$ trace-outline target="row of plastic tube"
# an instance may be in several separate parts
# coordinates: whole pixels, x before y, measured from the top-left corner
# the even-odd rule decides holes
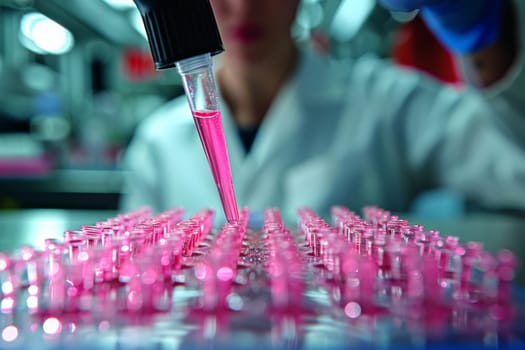
[[[242,210],[239,223],[223,225],[216,235],[212,235],[214,211],[205,209],[184,220],[184,209],[175,209],[153,216],[150,209],[140,209],[91,225],[84,225],[77,231],[65,231],[62,240],[47,239],[43,250],[25,246],[12,255],[0,254],[1,312],[7,315],[17,309],[31,313],[59,313],[92,310],[95,314],[110,315],[118,312],[163,311],[171,309],[170,294],[174,284],[185,282],[187,267],[191,267],[201,293],[201,303],[205,310],[225,309],[239,272],[239,263],[245,247],[249,213],[248,209]],[[354,315],[357,304],[362,313],[394,312],[419,309],[423,306],[465,304],[480,308],[490,305],[506,305],[512,302],[511,288],[518,261],[510,251],[503,250],[493,255],[484,250],[480,243],[472,242],[461,244],[456,236],[441,236],[437,231],[426,231],[422,226],[413,225],[377,207],[364,207],[363,218],[344,207],[333,207],[330,224],[309,208],[301,208],[298,213],[298,235],[305,243],[298,242],[298,236],[285,226],[278,209],[272,208],[264,211],[264,224],[261,230],[264,243],[265,265],[274,309],[299,309],[304,304],[305,272],[312,267],[305,263],[304,248],[319,266],[322,282],[331,290],[337,303]]]
[[[343,307],[348,315],[388,313],[411,317],[425,309],[427,314],[435,310],[452,309],[460,307],[476,310],[497,310],[491,317],[496,318],[510,317],[509,313],[512,303],[511,286],[519,262],[511,251],[505,250],[492,254],[483,249],[482,244],[477,242],[460,243],[458,238],[453,236],[441,237],[438,231],[426,231],[422,226],[413,225],[377,207],[364,207],[362,217],[344,207],[334,206],[332,210],[332,224],[328,223],[307,207],[299,211],[299,231],[304,237],[311,254],[319,260],[323,268],[324,281],[333,288],[336,301]]]
[[[198,288],[201,294],[201,306],[205,311],[218,312],[223,311],[228,309],[228,298],[232,295],[232,291],[238,271],[238,264],[243,245],[248,223],[249,213],[249,209],[245,209],[240,212],[239,221],[235,223],[227,223],[223,225],[213,239],[211,245],[202,258],[195,263],[194,274],[199,283]]]
[[[210,210],[203,210],[184,221],[184,209],[173,209],[152,217],[150,209],[140,209],[91,225],[83,225],[80,230],[64,232],[63,239],[46,239],[42,250],[27,246],[22,247],[13,254],[0,254],[0,282],[2,286],[0,293],[4,314],[20,309],[33,313],[48,313],[75,312],[85,310],[97,310],[95,302],[106,299],[116,301],[115,290],[119,290],[119,300],[110,307],[131,311],[165,308],[157,298],[165,298],[166,289],[183,276],[181,270],[185,261],[190,256],[201,240],[209,234],[212,228],[214,212]],[[103,305],[100,312],[105,311]]]

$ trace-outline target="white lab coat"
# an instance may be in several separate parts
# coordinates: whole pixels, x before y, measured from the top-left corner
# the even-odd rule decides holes
[[[470,89],[461,93],[413,71],[406,71],[378,59],[365,57],[340,67],[326,59],[308,53],[303,55],[295,75],[284,87],[269,111],[248,154],[244,150],[226,104],[221,104],[223,121],[238,205],[260,213],[266,208],[278,206],[287,222],[294,223],[298,207],[314,208],[320,215],[327,215],[332,205],[343,205],[357,211],[366,205],[376,205],[392,211],[405,211],[419,192],[436,187],[447,187],[488,209],[512,208],[525,210],[525,76],[522,56],[510,74],[500,83],[484,93]],[[214,208],[220,221],[224,218],[218,195],[185,97],[181,96],[167,104],[140,126],[127,152],[125,166],[129,171],[122,203],[123,212],[147,205],[158,211],[183,206],[189,215],[203,208]]]

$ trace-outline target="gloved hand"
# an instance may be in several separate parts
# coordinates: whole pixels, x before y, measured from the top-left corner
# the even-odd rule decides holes
[[[419,9],[423,18],[428,26],[446,47],[455,52],[462,54],[476,51],[496,41],[499,36],[503,10],[505,0],[378,0],[387,8],[394,11],[408,11]]]

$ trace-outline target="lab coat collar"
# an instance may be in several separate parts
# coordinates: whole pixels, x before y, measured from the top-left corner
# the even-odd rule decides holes
[[[289,137],[294,131],[298,122],[298,110],[299,104],[297,100],[296,92],[297,76],[301,73],[296,72],[291,78],[282,88],[276,99],[272,104],[265,118],[258,131],[250,152],[246,153],[239,136],[231,111],[221,97],[221,108],[223,119],[223,123],[230,153],[230,161],[233,167],[243,169],[251,169],[259,167],[270,157],[272,152],[278,151],[277,149],[282,143],[281,141]],[[299,62],[297,71],[300,71],[301,62]]]
[[[250,152],[246,154],[240,139],[230,110],[221,97],[221,108],[226,137],[230,151],[230,160],[233,166],[243,168],[257,168],[263,166],[266,161],[271,160],[273,154],[280,151],[286,144],[286,140],[293,139],[295,134],[300,132],[300,126],[304,124],[304,117],[310,113],[305,112],[309,104],[319,105],[334,99],[340,100],[340,94],[344,93],[343,83],[345,74],[341,71],[340,80],[327,80],[335,74],[328,74],[325,70],[335,69],[331,62],[327,62],[328,58],[320,57],[308,51],[300,53],[297,69],[291,78],[285,83],[262,123]],[[326,116],[318,115],[315,118],[323,118]],[[345,71],[349,72],[350,68],[346,67]]]

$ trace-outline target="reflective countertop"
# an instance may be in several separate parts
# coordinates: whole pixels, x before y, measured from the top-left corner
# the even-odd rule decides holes
[[[98,221],[102,221],[116,215],[116,211],[104,210],[79,210],[45,209],[32,209],[30,210],[16,210],[0,211],[0,251],[11,252],[23,245],[31,245],[35,247],[40,248],[46,238],[61,238],[66,230],[76,230],[85,224],[94,224]]]
[[[229,309],[219,309],[213,312],[203,310],[201,306],[203,292],[197,272],[194,268],[206,255],[207,244],[200,245],[194,254],[187,258],[183,271],[184,281],[169,287],[169,307],[157,313],[145,310],[134,312],[120,308],[124,301],[135,295],[134,290],[111,284],[101,285],[93,299],[81,300],[96,301],[89,310],[80,308],[71,313],[48,314],[44,312],[30,315],[22,311],[0,314],[0,350],[5,345],[12,349],[156,349],[287,349],[396,348],[456,348],[461,344],[495,348],[503,343],[521,349],[525,344],[525,333],[519,325],[525,321],[525,281],[522,267],[516,277],[515,304],[502,304],[500,308],[475,308],[468,311],[458,304],[446,312],[442,307],[434,305],[431,318],[418,316],[415,323],[410,317],[401,322],[397,312],[381,313],[376,308],[355,315],[337,303],[338,288],[324,282],[324,274],[311,256],[305,253],[304,300],[301,307],[283,310],[271,306],[273,288],[262,271],[265,246],[259,233],[251,230],[248,240],[257,258],[251,262],[252,253],[247,254],[227,300]],[[20,211],[0,212],[0,251],[11,252],[23,245],[41,246],[46,238],[59,238],[67,230],[75,230],[86,224],[91,225],[117,215],[114,211],[26,210]],[[475,241],[482,242],[486,250],[494,252],[504,248],[513,251],[524,264],[525,256],[524,218],[482,214],[447,220],[436,220],[400,215],[411,223],[423,225],[427,230],[439,230],[442,236],[450,235],[457,236],[461,242]],[[500,313],[515,310],[516,315],[510,324],[499,318]],[[22,294],[18,300],[27,299],[27,303],[17,303],[18,307],[30,306],[31,295]],[[0,308],[9,308],[13,300],[6,296],[0,304]],[[452,324],[443,315],[454,309]],[[451,327],[466,333],[449,333]],[[421,310],[427,310],[430,305],[426,304]],[[298,240],[298,247],[305,245]],[[422,329],[420,321],[426,324]]]

